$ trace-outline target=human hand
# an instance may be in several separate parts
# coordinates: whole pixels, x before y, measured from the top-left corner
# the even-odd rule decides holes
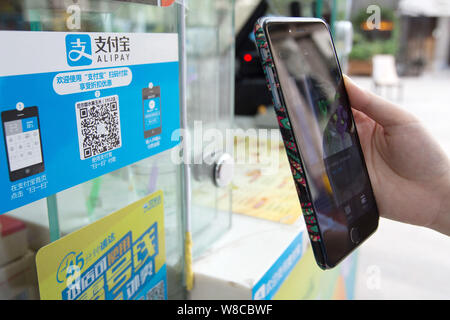
[[[345,77],[345,84],[349,97],[362,147],[379,211],[381,216],[398,221],[431,228],[450,236],[450,161],[448,157],[415,116],[386,100],[358,87],[350,78]]]

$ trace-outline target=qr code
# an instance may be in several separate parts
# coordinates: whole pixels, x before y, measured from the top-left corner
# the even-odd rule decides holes
[[[117,95],[115,95],[76,103],[76,112],[80,158],[83,160],[121,147],[122,142],[121,137],[120,117],[119,108],[119,100]]]
[[[149,291],[146,296],[146,300],[165,300],[165,285],[163,280],[161,280],[158,284]]]

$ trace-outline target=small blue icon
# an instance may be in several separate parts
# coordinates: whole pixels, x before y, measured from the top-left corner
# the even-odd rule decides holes
[[[66,36],[66,45],[67,61],[69,65],[73,67],[80,66],[86,66],[92,64],[92,54],[91,39],[89,35],[74,34],[70,34]]]
[[[23,132],[27,132],[35,130],[39,129],[38,128],[38,126],[37,117],[31,117],[33,118],[22,119],[22,128]]]

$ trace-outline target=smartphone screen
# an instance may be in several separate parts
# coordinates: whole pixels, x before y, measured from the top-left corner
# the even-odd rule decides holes
[[[153,136],[160,134],[162,130],[161,119],[161,110],[160,87],[155,87],[151,88],[143,88],[143,102],[144,124],[144,136],[146,139]]]
[[[333,267],[362,241],[375,231],[378,224],[378,212],[345,87],[342,75],[328,28],[320,21],[314,22],[272,22],[267,24],[267,32],[276,70],[282,90],[284,100],[305,170],[307,184],[317,218],[324,245],[328,263]]]
[[[2,119],[5,142],[7,156],[8,160],[10,180],[13,181],[19,180],[44,171],[44,167],[39,122],[37,107],[30,107],[21,111],[13,110],[2,112]]]

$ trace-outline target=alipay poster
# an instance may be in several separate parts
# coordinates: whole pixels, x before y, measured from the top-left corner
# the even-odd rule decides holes
[[[1,115],[0,144],[0,214],[56,193],[174,147],[179,144],[179,137],[171,135],[180,127],[179,93],[178,34],[32,32],[12,31],[0,31],[0,43],[9,44],[0,50],[0,111]]]
[[[146,300],[167,299],[167,280],[165,258],[163,193],[159,191],[104,218],[42,248],[38,251],[36,261],[41,299],[62,300]]]

